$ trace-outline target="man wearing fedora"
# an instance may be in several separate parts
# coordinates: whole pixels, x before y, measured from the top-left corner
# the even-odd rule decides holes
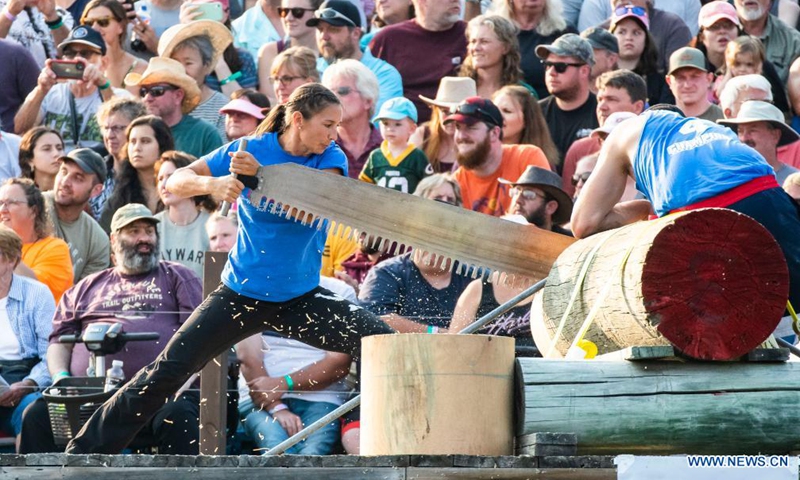
[[[320,56],[317,61],[317,68],[321,76],[329,65],[337,61],[345,59],[351,59],[359,61],[376,75],[379,86],[379,95],[374,111],[379,111],[383,103],[389,99],[402,96],[403,92],[402,78],[396,68],[385,61],[373,56],[369,49],[362,50],[360,46],[360,39],[363,33],[361,26],[359,11],[355,4],[348,0],[327,0],[316,11],[313,18],[309,19],[305,24],[310,27],[316,27],[316,37]]]
[[[783,114],[778,108],[771,104],[763,101],[752,100],[743,103],[738,115],[735,119],[728,119],[718,120],[718,123],[730,126],[738,134],[739,140],[759,152],[774,170],[778,184],[782,185],[787,177],[791,174],[800,170],[779,161],[777,151],[779,146],[787,145],[798,140],[798,134],[785,123]]]
[[[539,167],[528,166],[520,177],[515,181],[499,179],[500,183],[511,186],[510,193],[512,197],[512,204],[510,213],[523,216],[527,222],[540,228],[572,237],[572,233],[560,226],[568,223],[572,212],[573,202],[569,195],[561,189],[561,179],[556,173]]]
[[[47,60],[38,78],[38,83],[28,96],[14,118],[14,129],[16,133],[23,134],[35,125],[43,125],[56,129],[64,139],[65,151],[69,151],[79,146],[94,148],[102,148],[102,137],[95,114],[101,103],[110,99],[115,95],[128,95],[122,90],[112,88],[110,80],[103,75],[106,65],[106,46],[101,34],[87,26],[80,25],[74,28],[70,34],[58,47],[59,57],[64,60],[77,60],[83,71],[83,79],[66,81],[59,79],[51,67],[53,60]]]
[[[200,90],[195,80],[186,74],[184,66],[176,60],[160,57],[153,57],[149,62],[147,69],[141,74],[133,72],[124,77],[126,86],[140,86],[140,95],[148,113],[158,116],[170,126],[175,143],[175,149],[191,154],[198,158],[223,145],[223,140],[215,127],[206,121],[187,115],[200,103]]]
[[[443,122],[455,124],[455,143],[460,167],[454,174],[461,188],[463,203],[466,208],[491,215],[501,216],[509,212],[512,201],[508,186],[500,183],[499,178],[518,178],[528,166],[536,166],[546,169],[551,168],[541,148],[531,145],[502,145],[502,132],[503,118],[498,108],[489,100],[478,97],[470,97],[460,103]]]

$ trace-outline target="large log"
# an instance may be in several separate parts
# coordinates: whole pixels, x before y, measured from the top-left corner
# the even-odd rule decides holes
[[[683,362],[649,361],[638,362],[587,360],[562,360],[519,358],[517,362],[516,403],[517,435],[527,435],[537,432],[568,432],[577,434],[578,455],[595,454],[611,455],[624,454],[783,454],[800,449],[800,435],[796,432],[800,421],[800,410],[794,407],[800,402],[800,363]]]
[[[747,216],[726,209],[704,209],[672,215],[598,234],[576,242],[561,254],[547,279],[547,285],[533,301],[531,326],[534,338],[541,351],[552,358],[564,356],[594,307],[596,311],[584,339],[596,344],[601,354],[632,346],[672,345],[686,354],[699,359],[728,360],[745,354],[765,340],[776,327],[785,309],[789,285],[788,268],[778,244],[765,228]],[[574,293],[575,300],[552,350],[551,344]],[[580,271],[588,266],[582,284]]]
[[[361,455],[385,455],[418,454],[511,455],[513,451],[514,338],[482,335],[450,335],[394,334],[373,336],[362,339],[362,356]]]

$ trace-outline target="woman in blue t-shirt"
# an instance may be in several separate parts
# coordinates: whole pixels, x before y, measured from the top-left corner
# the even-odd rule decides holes
[[[334,142],[342,114],[341,104],[335,94],[319,84],[307,84],[298,88],[284,105],[276,106],[249,140],[245,151],[238,152],[239,141],[232,142],[174,173],[166,185],[177,196],[187,197],[215,193],[230,202],[238,202],[239,228],[237,240],[222,275],[222,285],[204,301],[169,342],[155,362],[137,373],[126,385],[95,413],[66,450],[70,453],[119,453],[158,409],[191,375],[233,344],[249,336],[269,329],[319,348],[359,356],[361,336],[392,333],[392,329],[370,313],[319,287],[319,274],[325,237],[323,232],[257,208],[248,200],[243,180],[256,175],[258,167],[291,162],[340,175],[347,175],[346,156]],[[312,390],[317,388],[308,372],[301,370],[285,377],[277,391]],[[299,184],[296,188],[314,188]]]

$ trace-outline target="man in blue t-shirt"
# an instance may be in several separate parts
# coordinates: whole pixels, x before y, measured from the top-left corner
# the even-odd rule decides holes
[[[700,119],[684,117],[677,107],[670,105],[657,105],[639,116],[627,120],[611,133],[602,147],[596,168],[585,185],[573,211],[571,226],[576,237],[581,238],[648,218],[653,213],[662,216],[674,211],[708,207],[727,208],[748,215],[766,227],[778,242],[787,260],[790,274],[790,300],[800,303],[800,246],[796,241],[800,233],[800,218],[797,205],[778,185],[772,168],[757,151],[742,143],[729,128]],[[618,203],[624,190],[628,175],[636,181],[637,190],[643,193],[646,199]]]

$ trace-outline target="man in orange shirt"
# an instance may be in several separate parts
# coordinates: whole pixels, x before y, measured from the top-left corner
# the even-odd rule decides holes
[[[499,183],[498,178],[519,178],[528,166],[535,166],[550,170],[549,164],[541,149],[533,145],[502,145],[502,132],[503,118],[498,108],[489,100],[478,97],[470,97],[458,105],[452,114],[445,118],[444,123],[456,122],[455,142],[459,167],[454,174],[461,188],[464,206],[474,211],[496,216],[501,216],[509,212],[512,200],[509,191],[509,186]]]

